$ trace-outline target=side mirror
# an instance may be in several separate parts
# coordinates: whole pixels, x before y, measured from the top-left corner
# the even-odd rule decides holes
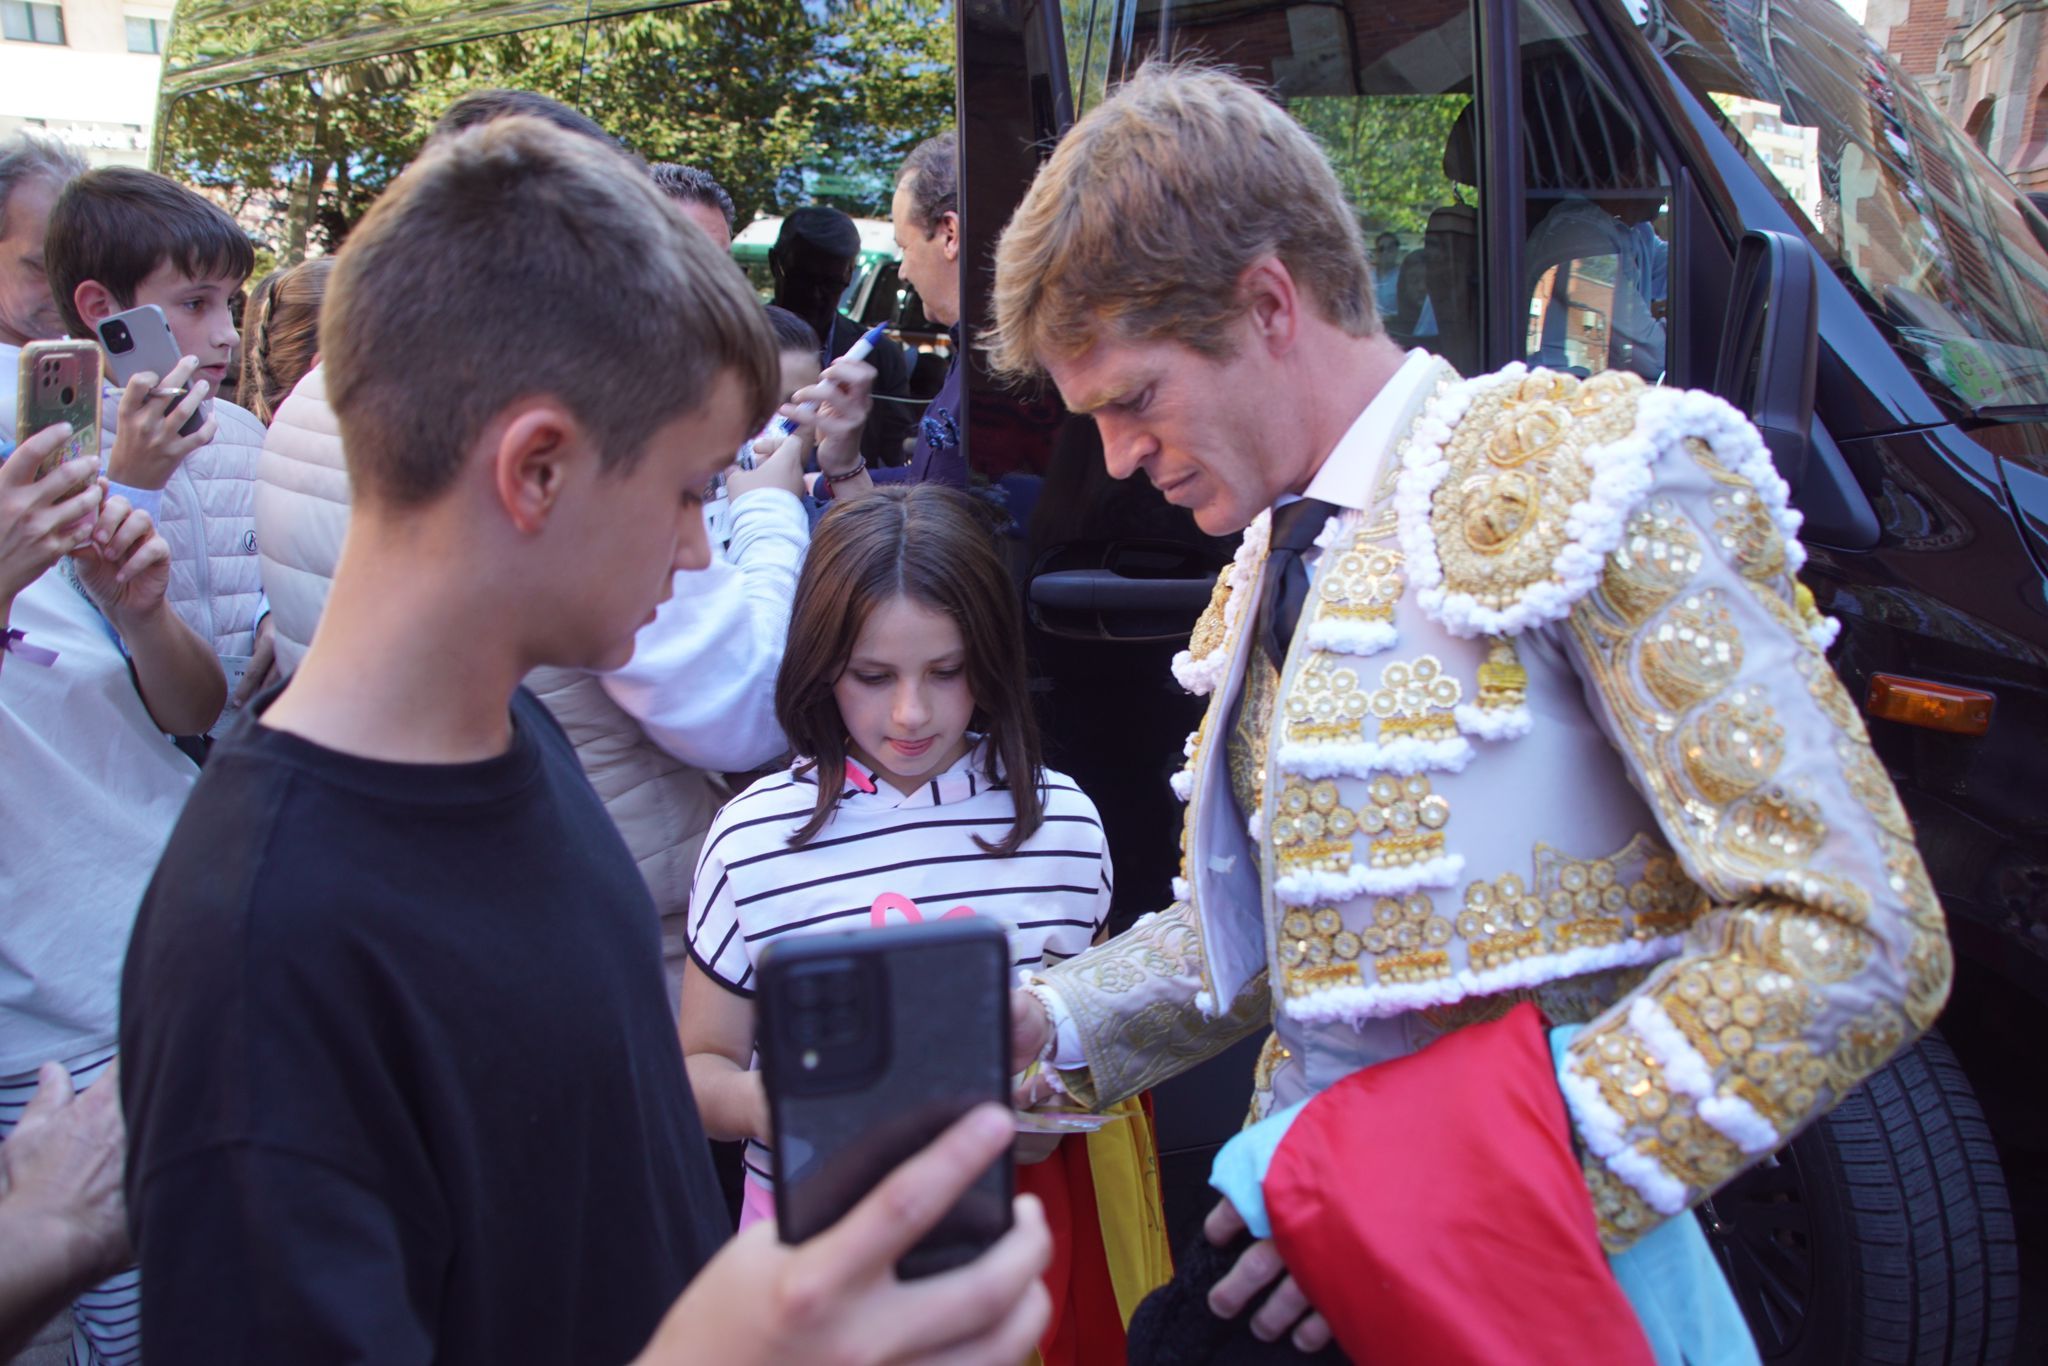
[[[1714,390],[1747,414],[1757,427],[1805,520],[1802,536],[1808,543],[1863,550],[1876,544],[1881,532],[1875,511],[1843,455],[1814,413],[1818,351],[1818,281],[1811,247],[1798,235],[1772,230],[1750,230],[1737,246],[1729,299],[1715,371]]]
[[[1817,294],[1811,251],[1801,238],[1779,231],[1751,230],[1738,244],[1714,385],[1715,391],[1750,416],[1769,448],[1780,473],[1798,494],[1808,465],[1818,351]]]

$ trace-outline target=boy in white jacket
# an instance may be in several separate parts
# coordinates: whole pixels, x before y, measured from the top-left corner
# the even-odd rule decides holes
[[[212,397],[226,375],[237,337],[229,305],[253,269],[253,249],[242,230],[218,207],[160,174],[114,166],[90,171],[68,182],[50,212],[45,258],[54,299],[73,336],[93,338],[95,324],[118,312],[148,303],[161,308],[184,359],[166,375],[140,374],[103,407],[108,477],[152,511],[173,553],[169,604],[221,657],[231,679],[241,678],[236,700],[245,699],[270,670],[269,630],[259,627],[261,589],[254,516],[254,479],[265,430],[251,413]],[[178,432],[196,412],[206,418],[188,437]],[[186,397],[172,404],[157,394],[190,386]]]

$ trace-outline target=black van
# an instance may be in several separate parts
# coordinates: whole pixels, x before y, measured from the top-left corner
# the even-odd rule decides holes
[[[1832,655],[1897,783],[1948,911],[1959,970],[1941,1030],[1875,1076],[1833,1114],[1700,1211],[1769,1361],[1997,1363],[2048,1345],[2048,1285],[2030,1267],[2023,1297],[2019,1246],[2048,1253],[2048,1070],[2032,1046],[2048,993],[2048,502],[2048,224],[1830,0],[954,0],[968,239],[965,317],[985,317],[992,243],[1041,158],[1077,116],[1147,55],[1200,54],[1260,80],[1328,149],[1374,249],[1383,312],[1396,336],[1476,373],[1523,358],[1588,374],[1611,366],[1725,394],[1758,420],[1806,518],[1809,587],[1845,630]],[[408,90],[524,84],[613,122],[623,108],[660,114],[678,142],[658,152],[690,159],[682,116],[709,97],[660,48],[691,14],[718,21],[731,0],[419,0],[407,6],[252,6],[244,0],[185,0],[169,46],[156,144],[159,167],[239,197],[242,218],[291,249],[338,240],[421,134]],[[1199,710],[1167,672],[1233,543],[1205,537],[1144,483],[1108,480],[1092,421],[1068,418],[1051,392],[1013,393],[973,372],[965,432],[980,491],[1006,509],[1052,761],[1081,780],[1105,814],[1119,862],[1118,914],[1126,920],[1166,904],[1181,815],[1166,783]],[[1208,1204],[1208,1156],[1242,1122],[1251,1062],[1240,1048],[1156,1092],[1170,1218],[1183,1238]],[[773,102],[773,56],[758,42],[737,86]],[[884,291],[886,316],[922,317],[905,291]],[[336,119],[345,113],[384,138],[366,149]]]
[[[1612,367],[1725,394],[1761,426],[1805,516],[1809,587],[1845,628],[1833,656],[1909,809],[1950,918],[1960,969],[1943,1029],[1877,1075],[1822,1123],[1699,1212],[1769,1361],[1810,1362],[2008,1361],[2020,1330],[2021,1287],[2010,1178],[2030,1237],[2042,1238],[2048,1071],[2030,1045],[2048,993],[2048,348],[2048,224],[1831,0],[976,0],[961,8],[959,61],[969,259],[966,317],[986,317],[993,242],[1041,158],[1074,119],[1147,56],[1196,54],[1260,81],[1326,146],[1371,244],[1389,330],[1475,374],[1521,359],[1587,374]],[[1166,670],[1228,553],[1143,483],[1108,480],[1091,422],[1067,417],[1050,391],[1020,397],[974,374],[967,426],[972,465],[1009,496],[1053,758],[1097,798],[1119,857],[1119,909],[1131,916],[1166,904],[1181,812],[1166,783],[1199,712]],[[1157,1092],[1170,1216],[1183,1236],[1212,1198],[1203,1187],[1209,1154],[1242,1121],[1251,1045]]]

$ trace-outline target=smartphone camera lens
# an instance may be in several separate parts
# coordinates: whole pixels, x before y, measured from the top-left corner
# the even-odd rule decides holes
[[[124,354],[133,349],[133,337],[126,324],[118,321],[111,321],[103,328],[103,339],[108,351],[114,354]]]

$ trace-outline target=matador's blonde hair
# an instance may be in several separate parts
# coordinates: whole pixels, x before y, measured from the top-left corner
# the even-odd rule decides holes
[[[1246,307],[1237,287],[1242,271],[1264,255],[1277,256],[1322,317],[1351,335],[1370,336],[1380,330],[1362,234],[1327,159],[1312,137],[1271,101],[1236,76],[1197,66],[1152,61],[1074,126],[1039,172],[1003,233],[996,252],[994,329],[984,339],[994,368],[1011,378],[1039,374],[1045,360],[1081,355],[1105,334],[1123,341],[1175,340],[1213,357],[1229,353],[1225,329]]]

